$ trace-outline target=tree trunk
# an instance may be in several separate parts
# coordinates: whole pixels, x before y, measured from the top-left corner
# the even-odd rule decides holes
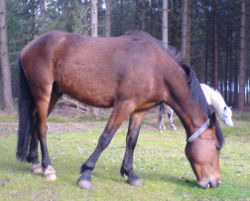
[[[155,36],[154,35],[154,31],[156,22],[155,21],[155,0],[151,0],[151,11],[150,16],[151,20],[150,31],[151,35]]]
[[[172,14],[173,17],[171,22],[170,20],[169,23],[172,22],[172,25],[170,29],[172,31],[169,33],[173,33],[169,36],[169,42],[170,40],[172,44],[171,45],[175,47],[178,47],[179,45],[179,35],[178,37],[179,31],[178,26],[175,25],[182,23],[180,21],[178,12],[179,12],[177,4],[177,1],[175,0],[173,1],[172,2],[173,7]]]
[[[191,24],[190,17],[190,0],[182,0],[182,9],[183,7],[182,14],[182,56],[184,61],[188,64],[190,64],[190,22]]]
[[[246,0],[242,0],[241,3],[241,20],[240,39],[240,52],[239,71],[239,82],[240,80],[239,87],[239,97],[238,108],[241,112],[242,111],[244,110],[245,98],[245,93],[246,75],[246,11]]]
[[[214,14],[213,12],[214,18],[214,88],[217,89],[218,89],[218,30],[217,13],[217,0],[213,0]]]
[[[208,67],[209,53],[209,45],[208,32],[206,32],[206,43],[205,58],[205,82],[207,85],[208,81]]]
[[[105,37],[110,37],[111,33],[111,0],[105,0],[106,4],[105,19]]]
[[[230,47],[229,43],[227,43],[225,44],[226,48],[225,62],[224,79],[224,90],[222,94],[224,94],[224,98],[227,103],[228,101],[228,91],[227,89],[231,90],[230,89],[230,85],[229,83],[229,88],[227,88],[228,78],[228,76],[230,76],[228,71],[229,61],[231,57],[230,52],[229,54],[230,50],[229,52]],[[229,24],[227,25],[226,34],[226,41],[230,41],[230,32],[231,28]]]
[[[120,35],[124,34],[123,33],[123,0],[120,0]]]
[[[145,31],[146,29],[146,0],[142,0],[142,30]]]
[[[98,3],[98,0],[91,0],[91,36],[94,37],[98,37],[98,5],[97,7]],[[96,118],[99,118],[100,114],[100,112],[98,108],[94,107],[93,106],[91,110],[92,114],[94,114]]]
[[[96,37],[98,36],[98,9],[97,5],[98,1],[96,0],[91,0],[91,36]]]
[[[45,22],[46,19],[45,16],[46,18],[45,13],[45,0],[41,0],[40,4],[41,16],[41,22],[40,29],[39,27],[40,32],[44,32]]]
[[[239,71],[237,63],[238,65],[238,59],[237,55],[238,51],[235,51],[235,66],[233,76],[234,74],[234,100],[233,98],[234,103],[234,107],[236,108],[238,107],[239,97],[238,99],[239,84],[239,76],[238,78]]]
[[[7,43],[8,45],[7,36],[7,30],[6,13],[6,9],[5,0],[0,0],[0,40],[1,44],[0,47],[1,65],[2,81],[3,101],[3,110],[10,112],[14,111],[13,101],[11,83],[11,74],[9,61],[8,54],[8,48]]]
[[[189,64],[190,66],[191,62],[190,56],[191,52],[191,30],[190,32],[191,28],[191,0],[188,0],[187,9],[187,43],[186,41],[187,45],[187,49],[186,58],[187,64]]]
[[[233,104],[233,72],[234,74],[233,69],[231,66],[229,73],[229,91],[230,89],[229,93],[229,97],[228,104],[231,105]],[[232,44],[230,44],[229,49],[229,60],[230,64],[233,64],[233,59],[232,48]],[[230,35],[232,34],[231,32]]]
[[[83,5],[84,5],[83,17],[82,18],[83,31],[83,35],[87,36],[89,33],[90,27],[88,21],[89,17],[88,13],[89,9],[89,5],[88,1],[85,0]]]
[[[30,37],[30,41],[34,39],[37,31],[36,22],[37,24],[36,17],[36,10],[35,1],[31,1],[30,4],[30,9],[31,17],[30,15],[31,21],[31,26],[30,35],[31,33]]]
[[[139,29],[139,14],[138,16],[139,5],[138,0],[135,0],[135,21],[134,25],[135,29]]]
[[[45,0],[41,0],[40,3],[41,15],[42,21],[44,21],[45,13]]]
[[[66,11],[65,11],[67,16],[68,16],[66,20],[67,20],[66,23],[66,31],[72,33],[74,32],[73,25],[74,21],[73,23],[72,8],[72,6],[70,0],[63,1],[65,2]]]
[[[164,47],[167,48],[168,44],[168,0],[163,0],[162,5],[162,38]]]

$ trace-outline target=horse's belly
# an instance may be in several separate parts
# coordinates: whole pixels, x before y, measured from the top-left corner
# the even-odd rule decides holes
[[[89,78],[85,77],[85,79],[71,78],[67,77],[67,80],[64,80],[56,81],[58,85],[60,91],[86,104],[98,107],[112,107],[114,102],[115,94],[115,87],[110,83],[105,83],[99,80],[90,80]]]

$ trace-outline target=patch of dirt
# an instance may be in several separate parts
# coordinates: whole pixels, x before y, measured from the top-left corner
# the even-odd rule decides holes
[[[93,116],[93,107],[91,107],[81,104],[81,107],[78,106],[78,104],[73,104],[61,101],[59,101],[50,115],[50,117],[62,118],[66,120],[66,122],[48,122],[48,132],[80,132],[87,131],[90,127],[94,128],[96,124],[100,126],[100,122],[102,122],[101,129],[105,127],[107,120],[102,120],[107,118],[111,114],[112,108],[105,109],[103,108],[98,108],[99,117],[95,119]],[[144,129],[152,129],[157,132],[158,125],[159,107],[157,107],[148,111],[148,112],[144,121],[143,126]],[[18,122],[0,122],[0,137],[5,137],[9,134],[16,134],[18,131]],[[165,122],[167,129],[171,129],[170,128],[168,121],[169,121],[167,115],[165,117]],[[80,122],[76,122],[77,117],[83,117],[87,115],[86,120],[80,120]],[[122,128],[128,128],[128,119],[122,124]],[[9,115],[9,113],[4,112],[0,110],[0,115]],[[178,117],[174,114],[174,120]],[[88,117],[91,117],[91,120],[88,120]]]

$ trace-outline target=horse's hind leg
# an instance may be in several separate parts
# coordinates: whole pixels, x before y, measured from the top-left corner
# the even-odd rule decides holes
[[[33,131],[30,143],[28,159],[29,160],[27,161],[32,163],[32,165],[31,169],[32,173],[37,174],[43,173],[43,171],[38,159],[38,141],[37,124],[37,117],[35,114],[33,118],[33,126],[32,131]],[[50,100],[48,112],[48,116],[50,114],[58,100],[61,96],[63,94],[56,93],[55,89],[53,87],[53,89]]]
[[[136,185],[134,186],[141,185],[142,185],[142,183],[138,176],[136,174],[133,169],[133,157],[134,151],[137,141],[141,126],[142,123],[144,119],[146,112],[136,112],[138,113],[133,113],[130,117],[129,126],[127,135],[126,140],[126,150],[123,161],[122,166],[120,172],[122,176],[127,175],[128,177],[127,183],[131,185]]]
[[[56,180],[56,172],[52,166],[51,163],[49,156],[48,151],[46,140],[47,132],[47,117],[49,113],[52,109],[52,106],[54,106],[58,98],[53,99],[52,92],[52,84],[46,84],[48,85],[41,86],[37,88],[34,87],[32,90],[34,99],[37,107],[37,135],[40,142],[41,151],[42,155],[42,166],[44,170],[44,175],[46,179],[51,181]],[[37,145],[35,148],[34,146],[34,150],[37,149]],[[52,105],[51,107],[49,106],[51,103]]]
[[[78,180],[78,185],[82,188],[89,189],[92,187],[91,182],[91,174],[100,155],[109,144],[113,137],[115,133],[125,119],[134,109],[134,104],[129,101],[125,101],[119,103],[114,106],[112,113],[106,126],[103,132],[98,141],[98,143],[93,153],[92,154],[82,166],[81,168],[81,172],[82,174]]]
[[[165,108],[164,103],[161,103],[160,106],[159,121],[158,130],[161,132],[165,130],[166,128],[164,122],[165,112]]]
[[[43,173],[43,171],[40,162],[39,164],[38,155],[38,138],[36,126],[37,124],[36,117],[34,117],[33,124],[33,126],[32,131],[33,131],[30,143],[29,149],[28,162],[30,162],[32,163],[31,172],[35,174],[39,174]]]
[[[173,113],[174,113],[173,109],[169,107],[168,111],[168,115],[170,122],[171,127],[173,130],[177,130],[177,128],[175,124],[173,122]]]

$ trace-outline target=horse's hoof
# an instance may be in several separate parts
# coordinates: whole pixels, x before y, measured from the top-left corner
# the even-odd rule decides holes
[[[142,186],[143,184],[141,180],[139,179],[129,179],[128,178],[127,183],[133,186]]]
[[[36,164],[32,164],[31,171],[33,174],[42,174],[43,172],[43,170],[40,163],[34,163]]]
[[[178,128],[174,125],[172,125],[172,128],[175,132],[177,129]]]
[[[56,174],[56,172],[53,167],[49,165],[45,170],[44,173],[45,179],[48,181],[55,181],[57,179]]]
[[[78,180],[78,185],[80,188],[84,188],[84,189],[88,190],[92,188],[92,185],[90,181],[86,180]]]
[[[45,175],[45,179],[48,181],[55,181],[57,179],[56,174],[47,174],[49,175]]]

